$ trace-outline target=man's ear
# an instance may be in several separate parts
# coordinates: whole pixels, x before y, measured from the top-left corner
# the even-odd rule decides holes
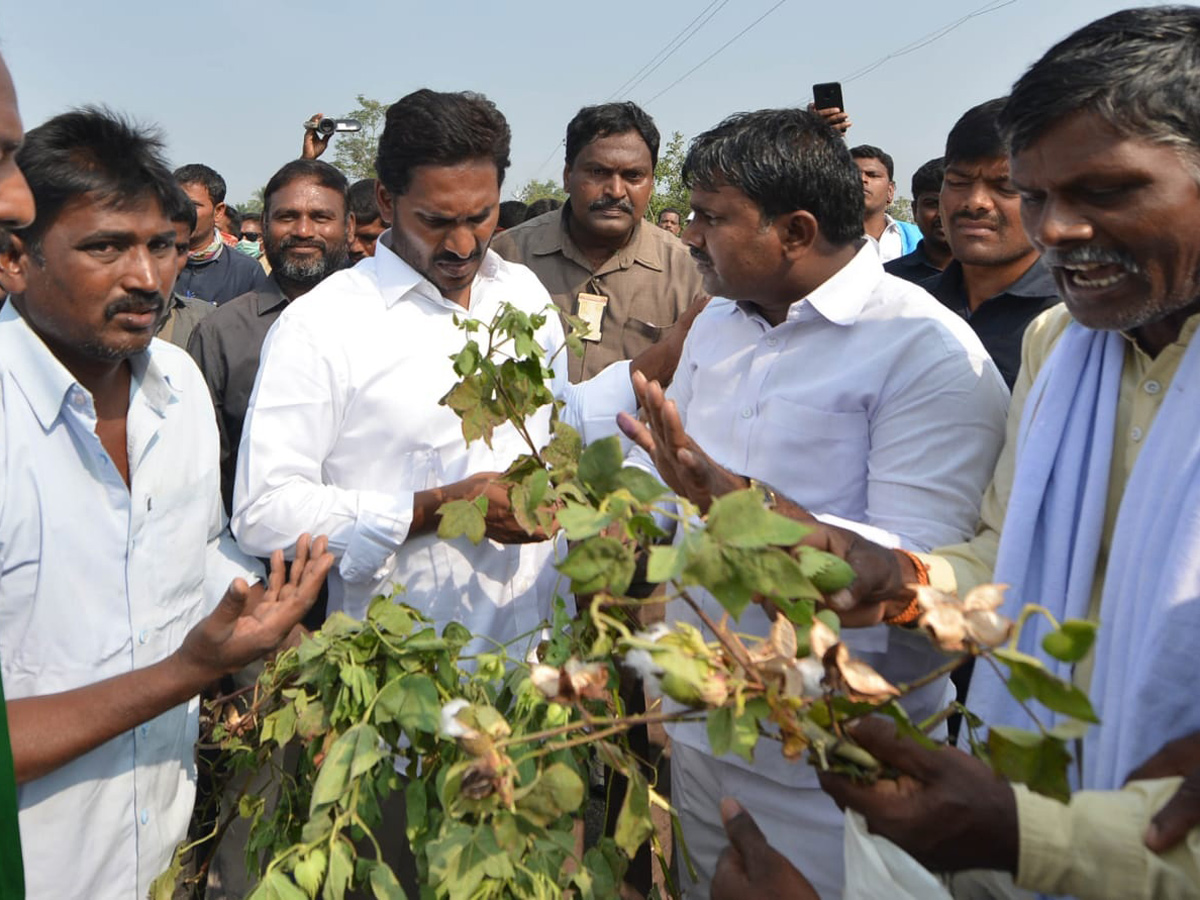
[[[816,243],[819,233],[819,227],[816,218],[807,210],[796,210],[777,217],[775,223],[785,254],[791,255],[806,253]]]
[[[8,241],[0,248],[0,286],[8,293],[19,294],[25,291],[28,283],[27,270],[32,261],[25,242],[21,237],[10,234]]]
[[[563,189],[566,193],[570,194],[569,181],[569,177],[571,169],[570,164],[565,164],[563,170],[562,183]]]
[[[383,182],[376,178],[376,204],[379,209],[379,217],[391,227],[392,214],[391,203],[391,192],[387,188],[383,186]]]
[[[888,201],[889,207],[894,200],[895,196],[896,186],[894,181],[890,181],[888,189]]]
[[[355,214],[351,212],[347,214],[346,221],[346,229],[347,241],[353,241],[356,234],[356,228],[357,222]]]

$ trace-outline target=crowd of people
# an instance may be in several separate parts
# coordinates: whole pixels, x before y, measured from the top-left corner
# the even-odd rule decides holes
[[[500,202],[511,140],[505,116],[481,94],[416,90],[389,107],[373,178],[355,183],[320,157],[330,139],[307,129],[301,155],[270,176],[259,216],[229,207],[223,177],[203,163],[169,168],[159,139],[105,109],[75,109],[24,133],[10,76],[0,69],[0,631],[0,899],[145,898],[194,816],[199,694],[221,678],[248,679],[252,665],[334,610],[361,617],[371,599],[395,586],[439,627],[458,621],[488,643],[534,633],[551,614],[561,536],[531,535],[517,523],[499,475],[526,446],[511,424],[468,446],[455,413],[438,402],[458,379],[450,360],[462,347],[461,315],[489,322],[505,302],[534,314],[551,304],[588,324],[582,356],[557,353],[566,339],[557,317],[538,330],[565,418],[587,442],[623,433],[629,458],[705,512],[716,497],[750,487],[774,510],[812,525],[811,542],[846,559],[857,575],[832,602],[851,650],[892,682],[910,682],[938,666],[938,651],[915,629],[915,584],[962,592],[984,582],[1008,583],[1010,612],[1035,599],[1058,617],[1100,622],[1096,648],[1059,674],[1090,693],[1101,722],[1084,736],[1069,805],[1038,796],[950,745],[928,750],[867,719],[853,733],[889,773],[870,786],[794,763],[765,741],[752,761],[712,754],[702,724],[671,725],[669,790],[692,864],[678,870],[686,898],[840,898],[845,807],[941,877],[954,897],[1200,898],[1200,710],[1187,687],[1200,621],[1200,351],[1191,342],[1200,321],[1200,8],[1160,7],[1113,13],[1062,39],[1016,81],[1010,94],[967,109],[911,183],[915,225],[889,216],[896,189],[893,159],[876,145],[850,146],[844,110],[771,109],[731,115],[691,141],[682,172],[692,205],[647,218],[660,142],[655,121],[632,102],[585,106],[566,126],[563,204]],[[957,691],[988,724],[1028,725],[1027,712],[990,670],[932,682],[903,699],[914,722],[942,709]],[[438,537],[440,505],[487,497],[485,541]],[[254,881],[234,840],[207,871],[207,898],[243,897]],[[739,628],[766,636],[769,612],[751,606]],[[549,407],[525,422],[524,435],[549,440]],[[1044,631],[1030,623],[1019,649],[1037,656]],[[693,621],[693,610],[667,604],[667,621]],[[697,590],[697,606],[719,617],[718,601]]]

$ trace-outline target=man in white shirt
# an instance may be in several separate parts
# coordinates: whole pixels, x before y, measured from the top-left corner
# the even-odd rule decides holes
[[[882,263],[886,263],[912,252],[922,238],[919,228],[914,224],[897,220],[886,212],[895,197],[894,164],[892,157],[881,148],[864,144],[851,148],[850,153],[860,173],[864,202],[864,216],[861,231],[876,244]]]
[[[971,534],[978,516],[980,499],[1003,439],[1008,392],[974,333],[921,289],[884,273],[876,250],[862,238],[863,196],[859,176],[841,139],[817,115],[797,110],[766,110],[733,117],[693,141],[685,166],[695,217],[682,237],[698,261],[713,300],[693,325],[666,401],[659,385],[638,385],[651,418],[649,428],[624,415],[621,428],[640,445],[630,457],[633,464],[654,465],[667,483],[706,510],[715,496],[748,486],[750,477],[807,504],[808,508],[912,551]],[[804,870],[825,898],[842,896],[842,818],[808,766],[784,760],[777,743],[760,742],[753,767],[734,757],[712,758],[703,725],[672,726],[672,794],[699,877],[686,896],[706,897],[719,853],[726,844],[717,805],[726,793],[740,798],[777,848]],[[857,654],[895,682],[910,681],[936,667],[938,655],[922,635],[882,625],[847,631],[846,641]],[[911,694],[905,703],[916,720],[940,708],[949,695],[945,679]],[[752,606],[739,621],[739,631],[765,635],[770,623],[762,610]],[[688,465],[701,457],[718,465],[701,467],[714,477],[695,480]],[[700,601],[716,619],[723,612],[716,600],[706,595]],[[671,605],[668,618],[693,620],[689,610]]]
[[[10,293],[0,316],[0,659],[7,694],[28,898],[143,898],[184,835],[192,809],[198,694],[204,686],[278,647],[311,604],[332,560],[319,539],[310,560],[307,537],[300,544],[293,580],[284,584],[282,554],[274,554],[270,588],[257,584],[259,565],[239,552],[225,529],[219,500],[216,423],[201,375],[182,350],[152,339],[176,276],[176,232],[168,213],[184,200],[162,160],[161,145],[108,114],[86,109],[56,117],[30,133],[17,157],[39,210],[34,224],[16,230],[0,259],[0,280]]]
[[[552,300],[533,273],[487,249],[498,218],[500,186],[509,161],[509,129],[499,110],[482,96],[421,90],[390,107],[378,153],[379,206],[391,212],[392,227],[378,239],[375,256],[332,276],[287,307],[268,336],[239,451],[232,525],[242,549],[257,555],[287,536],[318,528],[341,561],[330,579],[329,608],[362,617],[372,596],[403,584],[404,599],[441,625],[458,620],[479,636],[506,643],[531,634],[550,612],[557,575],[550,564],[555,544],[534,541],[512,519],[505,487],[493,480],[527,445],[509,424],[496,430],[489,446],[481,441],[466,445],[457,415],[438,402],[458,380],[451,361],[467,341],[456,320],[467,316],[488,324],[506,301],[527,313],[544,312]],[[615,363],[588,382],[568,386],[560,320],[551,313],[537,336],[555,368],[554,391],[567,400],[566,418],[589,438],[615,431],[616,411],[635,407],[627,363]],[[444,541],[436,535],[442,502],[487,494],[487,539],[474,546],[465,537]],[[549,439],[549,408],[527,421],[526,430],[538,445]]]

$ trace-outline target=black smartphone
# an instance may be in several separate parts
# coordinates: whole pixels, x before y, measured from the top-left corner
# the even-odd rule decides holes
[[[812,88],[814,101],[814,105],[817,110],[835,108],[845,112],[841,83],[836,82],[814,84]]]

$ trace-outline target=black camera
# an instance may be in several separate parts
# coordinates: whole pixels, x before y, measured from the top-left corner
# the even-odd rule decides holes
[[[355,119],[345,119],[321,118],[314,123],[311,121],[306,123],[306,127],[311,128],[323,137],[328,137],[337,132],[355,132],[361,130],[361,123]]]

